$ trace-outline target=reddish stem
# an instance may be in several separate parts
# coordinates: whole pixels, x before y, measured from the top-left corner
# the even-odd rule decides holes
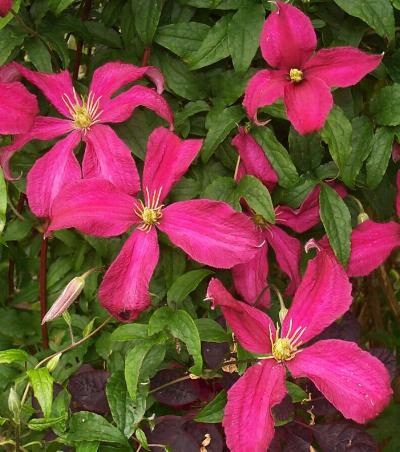
[[[81,63],[83,51],[83,41],[79,40],[77,43],[76,55],[74,63],[73,78],[73,80],[77,81],[79,74],[79,70]],[[85,0],[83,6],[81,16],[81,20],[84,21],[88,19],[90,14],[92,4],[92,0]]]
[[[39,283],[39,292],[41,315],[41,320],[43,319],[46,313],[47,309],[47,259],[48,239],[43,237],[42,241],[40,253],[40,260]],[[47,323],[41,325],[42,341],[43,348],[47,349],[49,346]]]
[[[141,66],[147,66],[149,62],[151,54],[151,49],[150,47],[146,47],[144,51],[142,59]]]

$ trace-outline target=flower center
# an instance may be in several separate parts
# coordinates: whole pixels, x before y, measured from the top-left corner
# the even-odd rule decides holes
[[[278,338],[272,347],[272,353],[277,361],[284,361],[290,359],[292,354],[292,349],[290,341],[288,338]]]
[[[291,336],[292,324],[292,320],[290,320],[289,327],[287,333],[285,337],[279,337],[280,328],[277,326],[275,337],[273,339],[271,329],[270,332],[270,339],[272,347],[272,356],[275,360],[279,362],[288,361],[294,358],[297,353],[302,351],[297,349],[302,345],[303,341],[302,342],[301,337],[304,333],[306,329],[299,326]]]
[[[145,232],[149,232],[153,225],[158,225],[162,217],[162,211],[163,205],[159,205],[160,196],[161,196],[162,187],[157,191],[155,191],[151,198],[147,186],[145,190],[146,194],[146,201],[144,204],[140,199],[139,201],[140,205],[135,208],[134,210],[137,216],[141,219],[142,223],[137,229],[141,230]]]
[[[252,216],[252,220],[255,225],[261,229],[263,229],[267,228],[269,224],[268,221],[261,215],[259,214],[255,214]]]
[[[99,111],[99,107],[101,96],[96,99],[91,91],[86,100],[83,96],[79,99],[75,89],[73,89],[74,99],[70,99],[68,95],[64,94],[62,98],[67,107],[76,129],[81,129],[86,133],[92,125],[99,122],[99,119],[103,111]]]
[[[291,70],[290,68],[289,76],[290,80],[296,83],[297,83],[303,80],[303,72],[300,70],[296,68],[292,68]]]

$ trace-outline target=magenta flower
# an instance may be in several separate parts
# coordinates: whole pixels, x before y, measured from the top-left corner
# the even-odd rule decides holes
[[[29,132],[16,138],[13,144],[0,149],[0,158],[6,177],[12,178],[9,166],[9,160],[13,154],[31,140],[50,140],[63,135],[68,135],[59,141],[50,151],[36,161],[29,173],[27,180],[27,193],[31,209],[39,217],[48,217],[52,201],[67,178],[75,179],[80,178],[80,166],[73,152],[82,139],[85,143],[86,147],[82,165],[83,178],[102,178],[111,182],[116,186],[130,194],[136,194],[140,188],[140,183],[136,165],[129,148],[106,123],[119,123],[128,119],[136,107],[141,106],[151,109],[171,124],[173,120],[172,111],[160,94],[163,88],[163,77],[155,67],[139,67],[129,64],[114,62],[102,66],[94,72],[87,98],[79,97],[73,87],[69,72],[65,71],[57,74],[51,74],[35,72],[19,65],[20,71],[25,78],[40,89],[55,107],[67,119],[38,116]],[[138,85],[132,87],[112,98],[112,95],[126,85],[146,75],[156,83],[158,93],[152,89]]]
[[[260,70],[251,78],[247,86],[243,103],[248,115],[256,124],[260,124],[257,119],[258,108],[274,103],[278,98],[283,98],[286,108],[288,118],[298,132],[304,134],[321,130],[333,104],[330,87],[348,87],[357,83],[367,74],[378,66],[382,60],[382,55],[370,55],[352,47],[340,47],[328,49],[322,49],[316,53],[317,38],[309,18],[298,9],[288,4],[278,1],[277,10],[269,15],[264,25],[260,40],[261,51],[264,59],[273,69]]]
[[[32,126],[35,118],[39,111],[36,97],[30,93],[19,81],[20,76],[15,64],[12,63],[7,65],[0,67],[0,134],[19,134],[27,132]],[[0,13],[1,11],[1,2],[0,4]]]
[[[144,202],[136,200],[107,181],[96,179],[81,180],[66,186],[55,199],[52,207],[48,232],[59,229],[74,227],[86,234],[105,237],[115,236],[124,233],[133,225],[137,226],[108,270],[100,286],[99,297],[102,305],[119,320],[132,321],[150,305],[148,285],[159,258],[159,250],[156,228],[168,235],[172,243],[181,248],[193,259],[207,265],[220,268],[228,268],[251,259],[257,251],[259,243],[250,220],[244,214],[234,211],[227,203],[202,199],[178,202],[165,207],[163,203],[173,185],[181,178],[197,155],[202,145],[202,140],[181,140],[173,133],[159,126],[149,137],[143,175],[142,191],[144,195]]]
[[[13,0],[0,0],[0,17],[4,17],[8,14],[11,9],[13,4]]]
[[[398,217],[400,217],[400,169],[397,173],[396,182],[397,187],[396,202],[396,212]]]
[[[285,385],[286,367],[294,378],[309,378],[331,403],[347,418],[362,424],[378,415],[388,403],[392,393],[389,374],[383,364],[376,358],[361,349],[354,343],[341,340],[320,340],[309,346],[302,347],[348,310],[351,303],[351,285],[346,274],[330,251],[320,251],[314,259],[309,262],[305,275],[281,326],[275,327],[271,319],[261,311],[233,298],[218,279],[212,279],[209,285],[207,295],[215,305],[219,305],[238,342],[247,350],[259,356],[259,361],[248,369],[229,391],[223,424],[228,446],[232,452],[265,452],[274,435],[274,423],[270,409],[282,400],[287,392]]]

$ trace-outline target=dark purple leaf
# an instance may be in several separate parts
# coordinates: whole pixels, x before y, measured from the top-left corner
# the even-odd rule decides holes
[[[286,395],[282,401],[277,405],[272,408],[272,411],[275,422],[278,425],[282,423],[289,422],[293,419],[294,415],[294,405],[290,396]]]
[[[202,351],[203,357],[205,362],[209,368],[214,369],[220,368],[223,362],[227,356],[229,352],[229,345],[230,344],[226,343],[202,342]]]
[[[199,423],[192,421],[188,421],[184,427],[185,431],[191,435],[196,441],[199,447],[205,439],[208,434],[211,440],[207,447],[207,452],[223,452],[224,443],[223,436],[220,429],[218,428],[217,424],[213,424]]]
[[[390,375],[392,380],[394,379],[396,375],[397,365],[396,358],[394,354],[390,350],[383,348],[372,348],[368,351],[377,358],[384,364],[388,371]]]
[[[355,316],[349,311],[348,311],[339,322],[335,322],[327,328],[319,335],[312,341],[315,342],[319,340],[330,339],[339,339],[354,342],[358,342],[360,338],[361,332],[360,324],[358,322]]]
[[[237,372],[233,373],[223,372],[222,374],[223,376],[221,380],[222,387],[227,390],[230,389],[230,388],[240,377],[238,373]]]
[[[310,452],[310,448],[312,440],[312,427],[304,426],[297,422],[292,422],[277,428],[272,446],[274,448],[269,447],[269,452],[276,452],[280,451],[285,452]]]
[[[311,394],[311,402],[305,402],[303,406],[304,406],[305,410],[311,410],[315,416],[322,416],[333,415],[336,413],[338,413],[336,409],[323,395],[315,386],[311,381],[307,380],[305,384],[304,389],[309,394]]]

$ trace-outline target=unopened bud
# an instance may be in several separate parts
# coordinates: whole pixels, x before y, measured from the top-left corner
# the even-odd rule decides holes
[[[16,422],[19,418],[20,408],[20,399],[14,387],[11,387],[10,390],[8,400],[8,406],[9,410],[13,415]]]
[[[366,221],[369,220],[369,216],[365,212],[361,212],[357,217],[357,224],[361,224]]]
[[[46,366],[49,371],[49,372],[53,372],[57,366],[62,354],[61,352],[60,352],[55,355],[47,362]]]

